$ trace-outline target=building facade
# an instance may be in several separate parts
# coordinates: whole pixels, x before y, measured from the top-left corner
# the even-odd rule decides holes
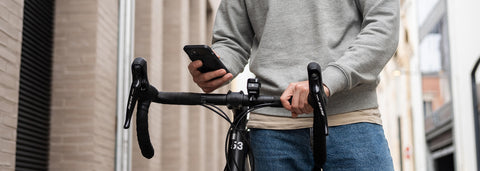
[[[22,1],[7,0],[0,3],[0,9],[1,13],[0,18],[0,75],[1,79],[0,88],[0,116],[1,120],[0,125],[0,170],[14,170],[15,166],[16,132],[18,116],[18,108],[20,68],[20,61],[22,38],[22,33],[23,7],[24,5]]]
[[[426,1],[401,0],[401,26],[400,41],[397,53],[387,65],[381,75],[381,81],[378,89],[380,110],[382,111],[385,132],[394,162],[395,170],[416,170],[423,171],[456,170],[463,171],[478,170],[478,159],[480,143],[479,139],[480,135],[478,100],[478,91],[480,76],[476,63],[480,58],[480,52],[478,46],[480,35],[478,31],[480,24],[474,21],[480,14],[475,8],[480,3],[475,1],[425,0]]]
[[[124,125],[117,121],[117,103],[119,82],[118,77],[119,31],[120,5],[121,1],[107,0],[77,1],[73,0],[39,1],[7,0],[0,2],[0,93],[0,170],[14,170],[24,168],[38,170],[222,170],[224,165],[224,142],[228,127],[226,122],[199,107],[165,106],[152,104],[150,111],[150,132],[156,155],[150,160],[141,157],[136,138],[135,131],[129,136],[131,152],[128,160],[115,160],[118,146],[116,133],[117,125]],[[133,2],[134,20],[132,35],[134,35],[133,54],[130,58],[142,56],[147,59],[151,84],[163,91],[200,91],[191,81],[187,68],[189,61],[182,49],[185,44],[209,44],[214,14],[219,2],[215,0],[145,0]],[[25,48],[28,42],[38,46],[35,51]],[[52,14],[49,20],[38,19],[46,14]],[[34,106],[31,101],[39,102],[42,107]],[[44,59],[39,56],[45,52],[49,58]],[[30,22],[34,29],[25,29]],[[45,79],[36,75],[46,73]],[[46,94],[38,94],[38,87]],[[31,12],[39,10],[43,12],[38,14]],[[46,86],[40,86],[40,82],[45,82]],[[23,86],[30,84],[32,88]],[[29,58],[38,60],[24,60]]]
[[[413,54],[414,46],[410,38],[412,33],[412,29],[416,26],[409,23],[410,17],[409,15],[413,9],[411,0],[403,0],[399,2],[401,6],[399,41],[397,51],[380,74],[381,80],[377,89],[379,108],[382,114],[382,120],[386,138],[387,138],[394,165],[395,170],[414,170],[415,164],[414,148],[412,122],[412,105],[409,103],[413,98],[409,95],[412,92],[410,83],[411,79],[411,72],[410,59]]]
[[[478,120],[478,114],[475,118],[473,107],[472,81],[470,77],[475,64],[480,55],[479,48],[474,45],[480,40],[478,30],[480,26],[477,22],[473,22],[480,14],[473,6],[478,6],[479,2],[470,1],[460,2],[448,0],[415,1],[417,32],[412,38],[415,42],[416,49],[411,59],[415,72],[412,72],[412,97],[413,115],[415,135],[415,165],[417,170],[478,170],[478,142],[479,129],[474,127]]]
[[[477,151],[480,143],[477,138],[480,134],[478,127],[475,130],[475,119],[474,114],[472,86],[472,80],[470,76],[476,62],[480,57],[480,48],[477,47],[480,40],[480,34],[478,31],[480,28],[480,23],[475,22],[480,15],[480,11],[475,7],[480,5],[480,1],[472,1],[460,2],[452,0],[447,0],[448,20],[449,29],[450,53],[451,75],[452,80],[451,87],[453,103],[453,115],[454,129],[453,127],[455,155],[454,162],[456,170],[479,170],[478,158],[479,158]]]

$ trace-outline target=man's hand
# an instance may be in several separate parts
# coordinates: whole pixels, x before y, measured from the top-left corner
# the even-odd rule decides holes
[[[280,98],[281,102],[285,109],[286,109],[292,112],[292,117],[295,118],[300,114],[305,114],[312,113],[313,109],[308,103],[309,85],[308,81],[301,81],[303,82],[290,83],[286,90],[283,93]],[[323,87],[326,95],[330,97],[329,89],[324,85]],[[291,104],[289,101],[291,98]]]
[[[215,90],[233,78],[233,76],[231,73],[227,73],[225,69],[221,69],[214,71],[203,73],[202,73],[197,69],[203,65],[201,60],[197,60],[192,62],[187,66],[193,78],[193,80],[205,93],[209,93]],[[221,77],[217,79],[215,79],[217,77]]]

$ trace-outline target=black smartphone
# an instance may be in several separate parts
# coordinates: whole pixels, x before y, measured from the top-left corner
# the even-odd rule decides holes
[[[213,51],[209,46],[205,45],[185,45],[183,49],[187,54],[192,61],[198,60],[202,60],[203,66],[198,69],[199,71],[203,73],[213,71],[220,69],[224,69],[228,72],[229,72],[227,69]]]

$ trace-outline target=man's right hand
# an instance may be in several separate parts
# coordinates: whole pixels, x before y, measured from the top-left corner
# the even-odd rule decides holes
[[[202,73],[197,69],[203,65],[201,60],[197,60],[192,62],[188,65],[188,68],[193,78],[193,80],[205,93],[209,93],[215,90],[233,78],[233,76],[231,73],[227,73],[225,69],[221,69],[214,71],[203,73]]]

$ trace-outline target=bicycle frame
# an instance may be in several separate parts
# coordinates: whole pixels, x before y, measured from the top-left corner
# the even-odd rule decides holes
[[[246,112],[247,108],[243,106],[242,108],[233,110],[234,116],[233,124],[239,124],[239,128],[231,128],[229,131],[230,137],[228,145],[227,160],[226,166],[225,170],[230,171],[243,171],[247,165],[246,164],[246,159],[250,149],[249,145],[249,141],[248,130],[246,130],[246,125],[247,121],[246,117],[241,117],[241,113]]]

